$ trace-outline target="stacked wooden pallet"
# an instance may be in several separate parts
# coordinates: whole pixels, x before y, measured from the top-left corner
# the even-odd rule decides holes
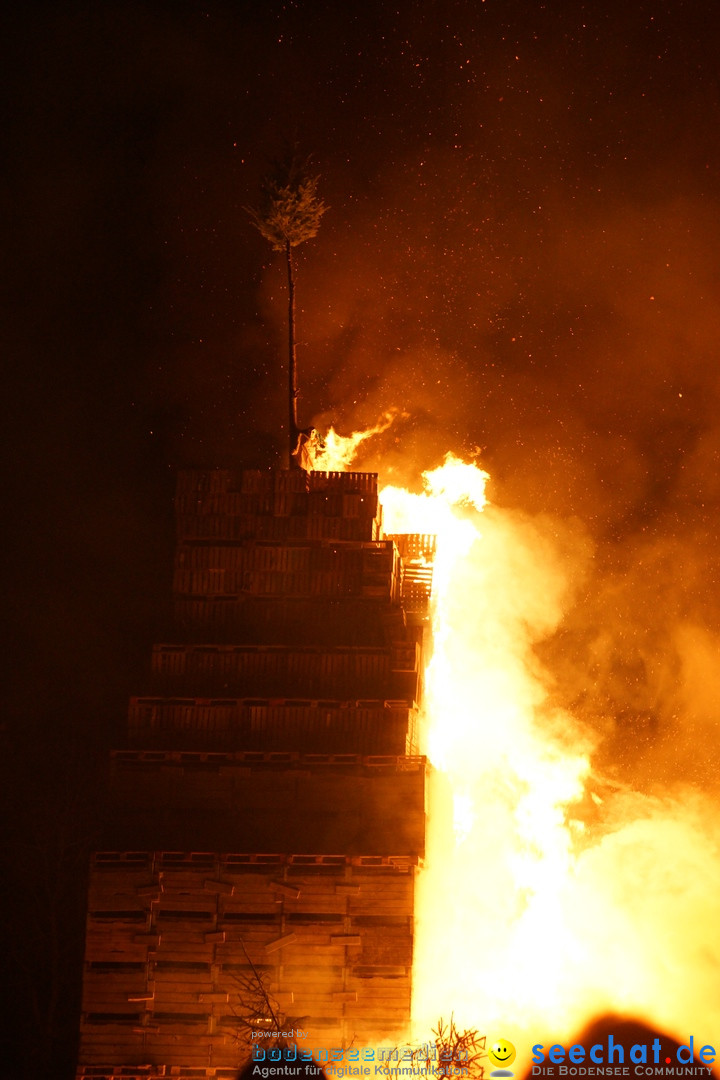
[[[255,971],[263,974],[276,1009],[289,1019],[302,1017],[315,1048],[402,1039],[409,1016],[412,954],[413,872],[423,853],[425,760],[414,756],[417,707],[422,688],[423,616],[407,621],[406,609],[417,591],[420,606],[428,600],[429,575],[408,574],[408,566],[426,566],[431,539],[383,539],[375,474],[208,470],[180,473],[176,500],[178,539],[174,578],[175,622],[169,637],[154,647],[147,694],[131,697],[128,718],[130,747],[113,754],[110,784],[112,807],[91,873],[79,1080],[116,1076],[229,1077],[247,1054],[241,1020],[262,1027],[267,1010],[251,991]]]
[[[417,534],[390,535],[385,539],[392,540],[397,548],[402,560],[402,571],[401,594],[403,610],[410,616],[419,616],[422,620],[428,616],[433,580],[433,564],[436,548],[436,539],[435,535]]]
[[[298,865],[287,859],[280,863],[240,863],[205,855],[136,852],[125,858],[122,853],[101,853],[95,858],[90,891],[81,1040],[85,1066],[164,1062],[180,1057],[186,1066],[235,1066],[246,1019],[262,1009],[265,992],[258,987],[255,972],[260,973],[274,1008],[286,1017],[313,1017],[311,1046],[340,1045],[339,1039],[363,1041],[392,1038],[401,1029],[409,1010],[412,951],[413,879],[389,861],[377,866],[354,865],[348,860]]]
[[[377,499],[377,475],[362,473],[306,473],[300,470],[277,472],[219,470],[207,471],[185,471],[179,475],[176,503],[178,539],[185,540],[218,538],[232,540],[252,539],[273,540],[309,538],[366,541],[379,539],[383,511]]]
[[[360,700],[351,701],[290,699],[190,698],[147,698],[131,697],[128,715],[129,738],[135,745],[154,746],[199,746],[361,753],[401,754],[408,751],[407,735],[414,706],[404,701]]]
[[[392,542],[377,541],[337,543],[322,541],[316,543],[300,542],[205,543],[197,541],[178,545],[173,586],[176,594],[182,596],[240,595],[302,597],[359,597],[392,603],[399,601],[401,587],[401,564],[397,549]]]
[[[417,640],[409,631],[402,606],[379,603],[371,598],[264,596],[242,594],[176,598],[174,606],[176,627],[189,641],[229,641],[240,644],[293,644],[299,641],[309,645],[333,646],[339,644],[365,647],[390,643],[400,639]]]
[[[248,845],[250,850],[324,854],[381,860],[402,851],[415,862],[422,853],[424,833],[424,758],[396,755],[321,754],[274,751],[211,753],[206,749],[193,751],[144,749],[113,754],[111,787],[116,805],[124,809],[105,829],[106,843],[117,849],[142,848],[151,821],[155,839],[168,850],[192,844],[220,852],[236,849],[238,842]]]
[[[347,700],[362,697],[377,697],[416,701],[419,670],[419,648],[416,641],[394,643],[385,647],[347,647],[277,646],[210,644],[159,644],[154,646],[152,657],[153,684],[156,690],[177,696],[186,691],[217,693],[218,689],[237,696],[290,696],[291,692],[304,697],[339,697]]]

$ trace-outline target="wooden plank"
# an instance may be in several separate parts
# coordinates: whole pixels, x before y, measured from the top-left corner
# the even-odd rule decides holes
[[[347,977],[351,985],[363,985],[382,986],[382,980],[393,979],[393,986],[403,986],[405,980],[410,986],[411,968],[407,965],[365,965],[358,963],[348,969]]]
[[[232,896],[235,890],[235,886],[229,882],[210,880],[205,880],[203,883],[203,889],[207,892]]]
[[[298,936],[294,933],[290,933],[275,939],[265,944],[265,951],[271,953],[276,951],[296,942]]]
[[[155,991],[157,995],[161,995],[185,993],[190,995],[205,992],[212,992],[215,986],[209,972],[168,972],[155,970],[153,974]]]
[[[390,1008],[402,1004],[404,1008],[410,1000],[411,994],[410,979],[403,982],[391,985],[387,983],[377,985],[375,980],[370,981],[366,980],[361,981],[356,993],[358,1003],[371,1003],[378,1006],[385,1002]]]
[[[280,881],[273,880],[268,883],[268,885],[274,892],[279,893],[286,897],[293,899],[298,899],[301,894],[300,888],[295,885],[288,884]]]
[[[407,1003],[394,1006],[384,1005],[382,1011],[382,1019],[386,1023],[395,1021],[399,1026],[406,1024],[410,1017],[410,999],[408,995]],[[363,1018],[367,1019],[378,1017],[378,1004],[374,1003],[366,1005],[360,1004],[346,1004],[344,1014],[348,1019]]]
[[[134,946],[124,946],[100,945],[94,944],[90,947],[86,941],[85,958],[86,962],[91,962],[146,961],[148,957],[148,951],[146,947]]]
[[[164,956],[171,951],[186,952],[194,950],[202,951],[205,944],[205,933],[195,927],[190,931],[184,931],[168,927],[163,932],[161,936],[160,950]]]
[[[311,958],[313,963],[319,962],[320,957],[324,957],[328,963],[342,966],[345,959],[345,945],[331,945],[329,935],[322,941],[313,940],[312,942],[306,940],[288,947],[283,959],[284,963],[297,964]]]
[[[210,915],[206,918],[198,919],[187,919],[189,920],[174,918],[170,919],[164,918],[157,919],[159,929],[163,937],[167,937],[169,931],[169,927],[172,926],[173,932],[184,936],[188,941],[191,940],[190,935],[199,932],[204,935],[212,932],[212,928],[215,921],[215,915]],[[211,939],[205,938],[205,940],[213,940]]]
[[[159,884],[137,887],[136,892],[137,896],[145,900],[146,904],[159,900],[162,890]]]
[[[172,1012],[177,1011],[182,1006],[192,1013],[212,1012],[212,1006],[201,1002],[198,992],[189,990],[181,991],[173,991],[164,986],[161,993],[159,987],[156,993],[154,1008],[159,1011]]]
[[[258,927],[254,924],[245,924],[234,922],[226,924],[222,932],[225,934],[225,940],[233,953],[241,952],[243,946],[250,951],[264,948],[268,942],[278,937],[279,923],[270,926]]]

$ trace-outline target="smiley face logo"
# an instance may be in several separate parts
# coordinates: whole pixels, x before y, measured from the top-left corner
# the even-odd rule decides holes
[[[516,1056],[516,1048],[509,1040],[501,1038],[494,1042],[488,1050],[488,1057],[491,1063],[502,1071],[492,1073],[493,1076],[500,1075],[513,1075],[505,1069],[512,1064]]]

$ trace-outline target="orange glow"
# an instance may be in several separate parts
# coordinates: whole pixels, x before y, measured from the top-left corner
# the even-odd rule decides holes
[[[397,415],[397,410],[390,410],[385,413],[374,427],[354,432],[348,436],[340,436],[331,425],[323,439],[323,445],[313,453],[312,470],[325,471],[343,471],[349,468],[355,457],[361,444],[370,438],[386,431],[391,425]]]
[[[442,467],[425,476],[426,492],[420,496],[385,487],[381,496],[386,531],[436,532],[438,541],[434,580],[433,654],[426,673],[425,747],[436,770],[431,784],[427,866],[418,887],[414,1012],[423,1029],[452,1008],[460,1025],[506,1030],[555,1017],[569,972],[537,963],[537,954],[553,939],[563,938],[561,893],[569,870],[571,837],[564,820],[563,807],[582,793],[582,779],[589,769],[587,756],[558,737],[564,718],[554,717],[557,735],[540,732],[535,716],[545,697],[538,681],[529,673],[532,634],[550,630],[559,616],[563,585],[556,575],[530,587],[527,574],[541,544],[531,528],[522,545],[495,515],[483,520],[485,472],[448,454]]]
[[[430,759],[426,864],[417,888],[413,1013],[419,1038],[451,1011],[458,1025],[509,1038],[517,1045],[520,1072],[528,1067],[528,1046],[546,1037],[568,1038],[597,1013],[611,1011],[639,1017],[686,1042],[690,1035],[717,1046],[720,1023],[720,909],[720,824],[716,810],[698,789],[650,796],[614,785],[591,770],[596,736],[549,702],[550,675],[541,666],[533,647],[559,627],[592,557],[592,547],[578,523],[524,515],[485,503],[486,473],[448,453],[442,466],[426,474],[421,495],[391,486],[381,490],[385,533],[436,533],[437,547],[433,584],[432,649],[427,669],[421,749]]]
[[[433,654],[426,673],[425,748],[434,767],[430,783],[426,868],[418,880],[413,1014],[421,1032],[452,1009],[459,1025],[507,1035],[526,1047],[549,1032],[569,1036],[591,1016],[606,1010],[638,1015],[680,1037],[718,1030],[718,949],[714,939],[720,881],[717,836],[701,818],[701,807],[609,790],[603,824],[592,833],[576,815],[590,778],[591,737],[568,715],[551,708],[533,645],[558,627],[591,550],[572,527],[485,507],[483,487],[487,475],[448,454],[444,467],[426,475],[423,496],[386,488],[381,493],[386,531],[437,532],[433,617]]]

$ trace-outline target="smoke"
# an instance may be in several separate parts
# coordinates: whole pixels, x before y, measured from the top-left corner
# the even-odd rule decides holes
[[[506,508],[580,522],[597,549],[584,592],[568,610],[560,632],[542,648],[557,680],[556,698],[603,731],[616,727],[615,749],[628,759],[624,728],[641,733],[627,770],[645,774],[644,758],[673,734],[689,745],[674,769],[693,773],[692,740],[681,733],[695,724],[692,686],[681,673],[691,667],[683,626],[713,637],[720,625],[716,591],[707,587],[719,568],[711,522],[718,509],[718,373],[713,342],[716,325],[714,252],[720,239],[716,220],[699,197],[662,197],[655,184],[647,195],[635,191],[634,205],[613,189],[591,210],[556,190],[544,212],[544,238],[522,232],[528,221],[485,224],[468,259],[460,258],[463,236],[477,200],[473,193],[462,222],[443,215],[445,261],[434,242],[416,243],[409,239],[422,231],[414,202],[395,224],[408,241],[374,250],[368,243],[350,267],[333,266],[333,290],[343,299],[335,328],[319,315],[305,327],[323,338],[321,365],[325,406],[313,415],[319,428],[333,422],[341,432],[371,424],[388,407],[397,406],[410,415],[368,446],[355,466],[376,469],[388,481],[415,485],[422,469],[436,464],[448,449],[477,456],[491,476],[491,498]],[[507,255],[505,271],[512,267],[520,277],[488,281],[500,230]],[[357,235],[373,234],[371,208],[351,225]],[[382,206],[393,200],[391,189],[377,195]],[[440,296],[436,287],[442,269],[445,276]],[[322,269],[314,290],[323,293]]]
[[[683,1039],[690,1033],[716,1031],[720,1015],[717,999],[720,952],[711,929],[717,920],[717,897],[720,884],[720,819],[716,806],[695,789],[676,790],[674,796],[647,798],[631,792],[613,797],[605,811],[605,835],[591,843],[577,861],[572,886],[572,901],[565,913],[578,939],[586,943],[587,976],[596,989],[602,987],[606,1004],[644,1018]]]

